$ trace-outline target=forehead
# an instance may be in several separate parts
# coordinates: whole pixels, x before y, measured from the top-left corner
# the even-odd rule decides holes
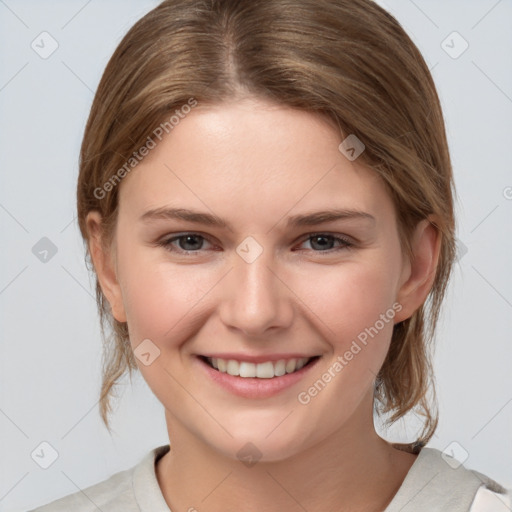
[[[230,206],[236,212],[254,215],[266,212],[275,217],[297,206],[303,209],[319,207],[319,200],[325,204],[369,210],[378,215],[378,210],[389,206],[390,200],[378,174],[356,161],[350,161],[338,148],[344,137],[332,122],[319,115],[254,99],[248,99],[231,103],[212,105],[198,105],[175,125],[123,181],[121,189],[121,210],[140,211],[145,208],[162,206],[170,202],[217,210]]]

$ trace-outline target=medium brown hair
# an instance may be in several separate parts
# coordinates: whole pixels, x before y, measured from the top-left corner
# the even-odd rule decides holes
[[[215,104],[248,95],[318,114],[335,123],[344,135],[355,134],[366,146],[358,160],[382,176],[395,206],[402,250],[412,258],[410,239],[417,222],[430,217],[441,238],[440,255],[433,284],[426,302],[408,319],[394,325],[390,348],[375,383],[374,403],[377,414],[392,413],[386,423],[391,424],[413,409],[425,418],[417,444],[426,444],[434,433],[438,419],[431,360],[434,332],[455,256],[453,199],[454,189],[451,166],[441,106],[431,74],[418,49],[394,17],[370,0],[166,0],[139,20],[123,38],[106,67],[95,96],[82,143],[77,193],[78,221],[86,247],[86,259],[89,265],[87,214],[96,209],[102,216],[102,238],[106,248],[111,245],[117,217],[119,186],[105,187],[162,122],[192,98],[201,103]],[[114,319],[96,277],[96,292],[104,342],[100,414],[109,431],[110,397],[120,377],[137,368],[128,337],[127,325]]]

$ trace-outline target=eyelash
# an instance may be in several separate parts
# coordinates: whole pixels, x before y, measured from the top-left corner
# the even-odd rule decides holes
[[[329,233],[320,232],[318,233],[309,234],[304,238],[302,239],[301,244],[314,238],[324,237],[332,239],[336,242],[341,242],[343,245],[339,247],[321,251],[312,251],[319,254],[332,254],[344,250],[350,250],[354,248],[355,244],[347,238],[329,234]],[[157,245],[164,247],[168,251],[184,255],[197,254],[201,253],[201,249],[194,251],[188,251],[181,249],[177,249],[171,244],[174,242],[189,236],[193,236],[205,240],[210,243],[213,243],[203,235],[193,232],[189,232],[159,241]]]

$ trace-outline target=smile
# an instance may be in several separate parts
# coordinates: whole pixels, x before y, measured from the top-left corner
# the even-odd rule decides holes
[[[255,355],[227,354],[219,354],[197,355],[193,359],[197,369],[213,384],[214,389],[218,387],[231,394],[250,399],[266,399],[278,394],[296,385],[320,363],[321,355],[309,357],[305,354],[291,354]]]
[[[287,360],[283,359],[276,361],[268,361],[260,363],[255,363],[244,361],[238,361],[231,359],[225,359],[209,357],[203,359],[212,367],[222,373],[226,373],[232,376],[236,376],[244,378],[254,378],[269,379],[296,372],[318,357],[318,356],[308,358],[292,358]]]

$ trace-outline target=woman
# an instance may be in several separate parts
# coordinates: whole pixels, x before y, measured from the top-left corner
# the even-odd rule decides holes
[[[447,454],[426,446],[437,426],[429,349],[455,255],[454,187],[442,113],[432,77],[417,48],[392,16],[369,0],[167,0],[141,19],[127,34],[111,58],[96,93],[82,144],[77,197],[79,225],[97,277],[97,299],[103,322],[113,330],[106,344],[101,413],[107,428],[111,393],[120,376],[137,368],[164,407],[170,443],[153,449],[137,466],[36,510],[173,511],[394,511],[421,510],[466,511],[509,510],[510,493],[486,475],[465,468]],[[413,409],[425,418],[418,440],[402,445],[385,441],[374,430],[374,415],[390,414],[391,424]]]

